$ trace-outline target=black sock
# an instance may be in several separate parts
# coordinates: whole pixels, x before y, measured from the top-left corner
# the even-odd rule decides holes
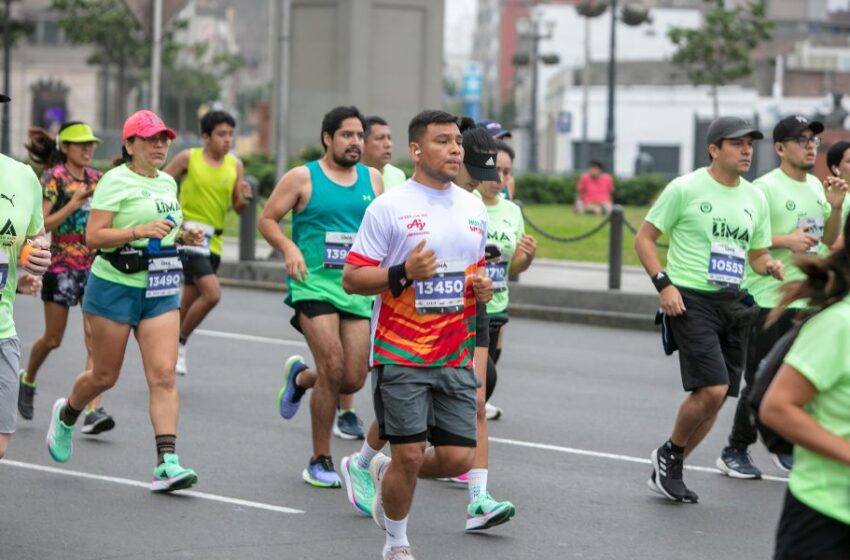
[[[187,341],[188,337],[180,335],[179,337],[179,341],[180,345],[185,345]]]
[[[300,373],[308,368],[305,364],[303,367],[297,370],[292,374],[293,391],[293,402],[298,402],[303,396],[306,392],[307,389],[300,387],[297,383],[297,378]]]
[[[65,425],[69,426],[73,426],[76,422],[82,411],[82,410],[75,409],[69,404],[69,400],[66,399],[66,402],[60,413],[60,419]]]
[[[157,465],[161,464],[164,459],[164,455],[168,453],[174,454],[176,449],[176,434],[163,434],[155,436],[156,446],[158,458],[157,461]]]
[[[672,451],[677,454],[683,454],[685,450],[685,448],[674,444],[672,440],[668,440],[665,444],[666,447]]]

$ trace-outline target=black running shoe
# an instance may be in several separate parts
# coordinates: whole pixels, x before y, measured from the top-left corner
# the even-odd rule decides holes
[[[734,447],[728,446],[722,450],[721,456],[716,461],[716,465],[720,472],[732,478],[745,479],[762,479],[762,472],[755,466],[749,453],[745,450],[738,449]]]
[[[665,444],[652,452],[651,457],[652,464],[657,474],[656,479],[656,483],[661,493],[669,499],[675,501],[680,502],[684,501],[686,488],[682,478],[684,453],[675,453]]]
[[[666,498],[657,484],[656,479],[656,472],[654,468],[647,483],[650,490]],[[693,491],[686,487],[685,488],[685,495],[682,501],[685,503],[698,503],[699,499],[698,495]]]
[[[19,392],[17,405],[20,416],[27,420],[31,420],[33,418],[34,408],[34,396],[36,392],[36,388],[34,384],[29,384],[24,381],[24,377],[25,373],[21,371],[19,379]]]
[[[113,429],[115,425],[113,417],[106,412],[102,406],[85,414],[84,421],[81,432],[85,434],[94,435]]]

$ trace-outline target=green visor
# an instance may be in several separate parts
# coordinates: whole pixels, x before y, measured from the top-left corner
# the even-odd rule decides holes
[[[60,131],[58,138],[59,143],[78,143],[101,142],[101,139],[96,137],[91,127],[83,123],[78,123],[69,126]]]

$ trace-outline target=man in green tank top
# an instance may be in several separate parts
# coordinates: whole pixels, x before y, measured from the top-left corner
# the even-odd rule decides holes
[[[407,180],[405,173],[400,168],[393,166],[390,162],[392,158],[392,134],[387,122],[379,116],[373,116],[365,118],[364,131],[364,148],[361,162],[368,167],[373,167],[381,172],[385,192]]]
[[[259,220],[259,230],[270,245],[284,255],[287,272],[288,295],[285,302],[296,310],[291,324],[304,334],[316,365],[309,368],[301,356],[293,356],[285,363],[284,384],[278,395],[280,413],[286,420],[293,417],[305,392],[312,387],[311,402],[313,454],[301,477],[315,487],[339,488],[342,483],[334,468],[330,448],[331,431],[338,399],[341,394],[353,394],[362,387],[368,372],[372,297],[346,294],[342,286],[342,270],[346,256],[369,203],[384,190],[380,172],[360,163],[364,142],[364,118],[356,107],[337,107],[323,117],[321,136],[325,154],[321,159],[290,170],[279,181],[269,199]],[[292,211],[292,239],[285,236],[280,227],[280,220]]]
[[[183,266],[184,284],[181,300],[180,342],[176,370],[177,375],[186,375],[187,370],[185,346],[188,338],[220,300],[221,290],[216,273],[220,264],[223,245],[222,232],[227,212],[231,207],[238,213],[242,212],[253,195],[251,186],[245,181],[242,161],[230,154],[236,120],[225,111],[210,111],[201,118],[201,135],[205,146],[180,151],[164,170],[180,182],[180,200],[187,226],[201,228],[205,234],[204,244],[198,247],[182,247],[188,258]]]

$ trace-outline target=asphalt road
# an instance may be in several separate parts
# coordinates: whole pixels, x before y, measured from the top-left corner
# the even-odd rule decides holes
[[[161,497],[147,490],[156,455],[147,410],[147,392],[136,345],[131,342],[119,383],[104,399],[118,426],[113,431],[96,437],[76,435],[74,456],[63,466],[50,460],[44,441],[52,402],[70,391],[72,380],[84,364],[80,311],[73,310],[64,345],[51,356],[40,374],[35,419],[20,422],[5,461],[0,463],[0,559],[278,559],[379,559],[384,536],[370,519],[356,515],[341,490],[313,489],[300,479],[310,455],[308,408],[287,422],[277,415],[275,398],[281,382],[283,361],[293,352],[310,356],[299,334],[289,326],[290,313],[277,293],[225,288],[223,301],[189,342],[189,376],[179,379],[182,412],[178,448],[182,463],[198,471],[200,480],[193,492]],[[685,481],[702,497],[699,505],[677,505],[651,494],[646,486],[649,452],[666,438],[682,395],[676,360],[664,357],[656,334],[515,319],[510,324],[494,402],[506,410],[502,419],[491,424],[490,492],[498,499],[511,499],[519,509],[515,519],[482,535],[464,534],[466,491],[455,484],[420,481],[408,530],[417,559],[515,559],[519,558],[664,559],[769,558],[785,485],[782,480],[738,481],[719,476],[712,467],[729,431],[734,403],[728,404],[713,433],[692,457]],[[21,296],[15,308],[24,357],[42,328],[41,302]],[[766,475],[781,476],[760,447],[752,453]],[[357,395],[357,409],[368,422],[372,416],[368,391]],[[359,443],[333,441],[335,464]]]

